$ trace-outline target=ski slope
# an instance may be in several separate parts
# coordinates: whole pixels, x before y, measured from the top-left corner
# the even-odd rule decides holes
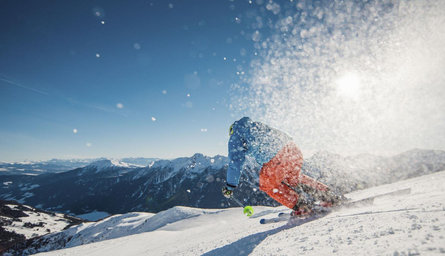
[[[259,224],[259,219],[275,217],[277,213],[286,209],[282,207],[254,207],[256,213],[250,217],[243,216],[241,207],[221,210],[204,210],[181,207],[176,207],[149,217],[146,221],[157,220],[151,231],[141,233],[141,224],[121,232],[121,237],[45,253],[38,255],[216,255],[390,255],[425,255],[445,253],[445,185],[445,171],[352,193],[348,197],[357,199],[405,188],[411,188],[411,195],[377,198],[372,206],[368,206],[338,210],[322,218],[297,222],[292,224],[284,222],[263,225]],[[118,229],[120,225],[115,223],[107,227],[96,225],[102,229]],[[89,230],[88,234],[100,233],[104,230]],[[183,214],[184,218],[170,217]]]

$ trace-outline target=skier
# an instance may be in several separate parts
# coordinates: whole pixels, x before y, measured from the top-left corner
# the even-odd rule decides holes
[[[340,197],[333,194],[326,185],[315,180],[301,173],[301,168],[303,164],[303,157],[301,152],[288,135],[259,122],[254,122],[249,117],[244,117],[234,123],[230,128],[230,137],[228,146],[229,156],[229,166],[227,172],[227,181],[222,190],[223,194],[226,198],[232,197],[234,189],[238,186],[241,173],[247,167],[246,158],[250,157],[255,159],[258,164],[262,167],[259,174],[259,188],[281,204],[293,210],[292,215],[310,214],[316,207],[321,208],[329,207],[338,202]]]

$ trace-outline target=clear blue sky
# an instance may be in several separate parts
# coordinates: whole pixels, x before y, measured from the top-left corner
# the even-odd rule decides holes
[[[321,150],[345,154],[371,153],[394,154],[414,148],[445,149],[445,113],[445,87],[445,57],[444,2],[439,0],[419,1],[365,1],[228,0],[168,0],[97,1],[1,0],[0,5],[0,161],[42,160],[51,158],[142,157],[172,158],[202,153],[208,155],[227,154],[228,128],[234,121],[245,115],[289,133],[305,155]]]
[[[0,137],[0,161],[40,160],[54,158],[91,157],[121,157],[136,156],[168,158],[191,155],[199,151],[208,155],[227,154],[227,129],[237,116],[231,115],[228,106],[230,85],[240,79],[236,73],[238,65],[247,66],[254,52],[251,37],[243,33],[249,29],[236,19],[255,7],[247,1],[215,1],[201,0],[179,1],[45,1],[2,0],[0,4],[0,112],[1,116]]]

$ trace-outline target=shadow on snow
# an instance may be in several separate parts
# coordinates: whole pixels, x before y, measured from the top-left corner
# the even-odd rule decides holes
[[[303,219],[299,219],[295,221],[291,221],[284,225],[271,230],[265,231],[258,233],[252,234],[239,240],[221,247],[215,249],[204,254],[204,256],[223,255],[238,255],[242,256],[244,255],[248,255],[264,240],[269,236],[276,234],[282,231],[296,227],[320,218],[320,216],[314,216]]]

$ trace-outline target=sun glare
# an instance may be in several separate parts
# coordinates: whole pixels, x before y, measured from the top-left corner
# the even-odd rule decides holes
[[[354,73],[348,73],[338,78],[335,82],[338,96],[339,95],[348,98],[357,100],[360,94],[360,89],[361,85],[360,83],[360,79],[358,75]]]

